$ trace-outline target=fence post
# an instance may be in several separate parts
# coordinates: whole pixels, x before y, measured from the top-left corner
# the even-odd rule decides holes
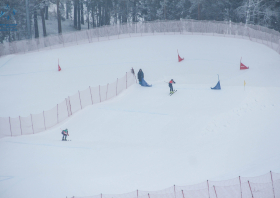
[[[12,133],[11,124],[10,118],[9,116],[9,120],[10,128],[11,135],[12,137]]]
[[[24,53],[25,55],[25,50],[24,41],[22,42],[23,48]]]
[[[120,30],[119,25],[117,25],[118,33],[118,40],[119,38],[119,28]]]
[[[241,198],[242,198],[242,193],[241,180],[239,175],[240,188],[241,196]]]
[[[174,186],[174,197],[176,198],[175,185]]]
[[[270,171],[271,178],[272,184],[272,191],[273,189],[274,198],[275,198],[275,194],[273,181],[272,172]]]
[[[100,90],[100,84],[99,87],[99,93],[100,101],[101,103],[101,99]]]
[[[127,88],[127,71],[126,73],[126,90]]]
[[[107,87],[106,94],[106,101],[107,99],[108,87],[109,83],[107,83]]]
[[[71,105],[70,96],[68,96],[70,109],[70,115],[72,115]]]
[[[108,40],[111,40],[109,39],[108,26],[104,27],[106,28],[107,36],[108,36]]]
[[[141,32],[141,38],[142,36],[143,28],[143,24],[141,24],[141,30],[140,28]]]
[[[90,42],[90,40],[88,31],[86,29],[86,33],[88,38],[89,44]]]
[[[58,103],[57,106],[57,123],[59,123],[58,118]]]
[[[68,118],[69,116],[69,111],[67,101],[67,99],[65,97],[67,111],[68,113]]]
[[[77,45],[78,45],[77,36],[76,31],[75,33],[75,37]]]
[[[80,95],[80,91],[78,91],[79,94],[80,104],[82,110],[81,98]]]
[[[279,50],[279,55],[280,53],[280,38],[279,40],[278,48]]]
[[[137,190],[137,198],[138,198],[138,188]]]
[[[273,50],[272,39],[272,34],[270,34],[271,47]]]
[[[64,48],[64,39],[62,33],[61,35],[63,46]]]
[[[250,184],[249,179],[248,181],[249,187],[251,192],[252,198],[254,198]]]
[[[21,132],[21,136],[22,134],[22,129],[20,116],[19,115],[20,126]]]
[[[183,190],[182,191],[183,198],[185,198]]]
[[[91,87],[89,86],[91,97],[92,105],[93,103],[92,95],[91,91]]]
[[[208,194],[209,198],[210,198],[210,196],[209,183],[207,179],[208,192]]]
[[[213,185],[216,196],[216,198],[218,198],[216,190],[214,185]]]
[[[34,130],[33,123],[32,114],[30,114],[31,118],[32,127],[33,133],[34,135]]]
[[[148,198],[150,198],[149,192],[148,194]]]
[[[35,42],[37,47],[37,51],[39,51],[38,42],[39,42],[38,38],[34,40],[36,41]]]
[[[44,110],[43,112],[44,122],[45,129],[46,131],[45,119]]]
[[[117,77],[116,89],[116,97],[117,95],[117,89],[118,83],[118,79]]]

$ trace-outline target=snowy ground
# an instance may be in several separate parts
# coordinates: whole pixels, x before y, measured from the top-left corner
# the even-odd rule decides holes
[[[218,180],[229,179],[239,176],[257,176],[271,171],[280,173],[279,119],[280,115],[280,55],[263,45],[240,39],[206,36],[178,35],[165,35],[122,39],[75,46],[65,48],[19,55],[12,55],[0,58],[0,117],[26,116],[50,109],[65,98],[91,86],[102,85],[121,77],[133,66],[137,72],[142,67],[147,82],[154,85],[150,88],[145,88],[136,84],[112,100],[85,108],[52,129],[38,134],[15,137],[0,138],[0,197],[11,198],[51,198],[59,198],[76,195],[85,196],[100,194],[113,194],[124,193],[136,190],[158,190],[175,185],[185,185],[198,183],[207,180]],[[176,81],[175,88],[178,92],[170,97],[166,82],[172,78]],[[60,128],[68,128],[71,141],[61,142]],[[210,90],[217,82],[217,73],[220,77],[222,90]],[[251,68],[245,71],[239,71],[239,61],[242,56],[243,63]],[[177,48],[185,61],[177,63]],[[57,72],[57,61],[59,57],[62,72]],[[247,85],[244,90],[244,79]]]

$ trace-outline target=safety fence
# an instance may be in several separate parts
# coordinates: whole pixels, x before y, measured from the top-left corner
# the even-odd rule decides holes
[[[71,96],[70,96],[60,103],[48,111],[44,111],[39,114],[30,114],[30,116],[24,117],[19,116],[15,118],[7,117],[4,118],[0,117],[0,138],[7,136],[15,136],[38,133],[46,130],[52,127],[66,119],[87,106],[105,101],[110,99],[120,94],[124,90],[135,83],[136,83],[136,78],[134,74],[130,72],[126,72],[126,75],[121,78],[119,78],[114,82],[106,85],[95,87],[90,87]]]
[[[67,33],[34,39],[11,42],[0,44],[0,56],[11,54],[22,53],[63,47],[85,43],[89,43],[107,40],[124,38],[129,37],[135,37],[148,35],[171,34],[197,34],[218,36],[231,37],[235,37],[247,39],[264,44],[276,51],[280,54],[280,33],[272,29],[256,25],[229,22],[225,21],[199,21],[187,19],[183,19],[178,21],[160,21],[144,22],[121,24],[108,26],[104,26],[92,29]]]
[[[222,181],[206,181],[202,183],[194,185],[184,186],[175,186],[158,191],[142,191],[138,190],[129,193],[112,195],[113,194],[101,194],[93,196],[75,196],[72,198],[280,198],[280,173],[274,173],[270,171],[270,172],[264,175],[256,177],[238,177],[233,179]]]

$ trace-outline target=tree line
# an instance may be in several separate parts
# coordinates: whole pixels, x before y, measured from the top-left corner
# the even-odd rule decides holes
[[[82,25],[88,29],[108,25],[137,22],[160,20],[175,20],[184,19],[207,20],[241,22],[247,24],[254,24],[274,29],[280,32],[280,0],[2,0],[0,3],[0,42],[8,41],[12,41],[39,37],[39,22],[41,27],[42,37],[48,36],[48,30],[45,22],[52,19],[49,18],[50,8],[54,11],[54,16],[57,23],[57,33],[60,34],[63,32],[62,23],[69,20],[73,31],[78,31],[82,29]]]

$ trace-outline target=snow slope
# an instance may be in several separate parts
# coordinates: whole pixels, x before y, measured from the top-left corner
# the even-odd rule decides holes
[[[144,72],[146,81],[154,86],[150,88],[145,88],[135,84],[115,98],[108,101],[85,108],[54,128],[38,134],[16,137],[8,137],[0,139],[0,197],[17,198],[48,197],[57,198],[76,195],[85,196],[100,194],[113,194],[124,193],[136,190],[158,190],[175,185],[185,185],[198,183],[207,180],[222,180],[240,176],[257,176],[271,171],[280,172],[279,120],[280,114],[280,55],[263,45],[245,40],[219,37],[187,35],[162,35],[107,41],[27,54],[6,56],[0,59],[0,117],[26,116],[32,113],[38,113],[52,108],[66,97],[90,86],[103,85],[124,75],[126,71],[132,67],[137,71],[141,68]],[[176,81],[174,88],[178,90],[172,97],[168,95],[169,89],[166,82],[172,78]],[[60,129],[68,128],[71,141],[61,142]],[[239,71],[239,61],[242,56],[243,63],[251,68],[245,71]],[[210,90],[217,82],[217,74],[219,74],[222,90]],[[177,63],[177,48],[185,61]],[[57,72],[57,61],[59,57],[62,72]],[[247,85],[244,90],[244,79]]]

